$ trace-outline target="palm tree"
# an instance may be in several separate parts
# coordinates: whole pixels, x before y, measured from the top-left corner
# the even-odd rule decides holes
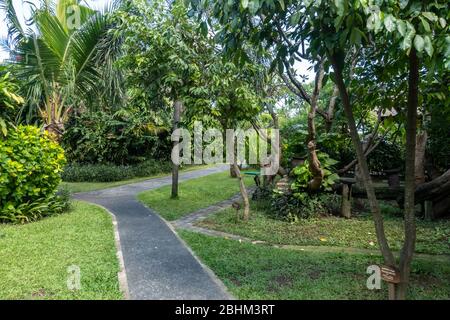
[[[24,83],[24,96],[28,107],[37,110],[47,131],[53,132],[59,140],[64,130],[64,126],[69,114],[73,109],[89,105],[94,101],[105,97],[105,94],[112,94],[108,98],[115,99],[120,96],[121,90],[114,90],[120,87],[120,73],[112,67],[112,62],[116,56],[119,40],[115,39],[110,30],[112,24],[108,14],[113,9],[107,9],[102,12],[96,11],[86,6],[80,4],[80,0],[43,0],[38,8],[33,6],[31,17],[26,23],[27,29],[23,29],[11,0],[0,0],[0,8],[6,12],[8,31],[8,37],[6,41],[12,60],[17,66],[18,76]]]

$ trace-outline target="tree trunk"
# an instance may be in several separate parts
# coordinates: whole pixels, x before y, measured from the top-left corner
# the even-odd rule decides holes
[[[280,134],[280,141],[278,150],[279,164],[279,168],[277,174],[278,174],[282,177],[287,174],[286,170],[281,166],[281,163],[283,159],[282,146],[282,138]],[[274,110],[272,105],[268,104],[267,108],[272,118],[273,122],[273,128],[277,130],[279,130],[279,121],[278,116]],[[270,138],[269,140],[267,136],[265,141],[270,141]],[[257,131],[259,135],[259,130],[257,130]],[[274,177],[272,177],[272,180],[274,180]]]
[[[243,217],[245,221],[248,221],[249,217],[249,200],[247,191],[241,174],[239,167],[235,161],[233,164],[233,166],[235,173],[239,180],[240,191],[243,199],[244,207],[244,212]]]
[[[424,131],[417,135],[417,136],[415,155],[415,182],[416,186],[425,183],[425,154],[427,139],[427,133],[428,132]]]
[[[363,152],[362,144],[359,138],[357,129],[349,96],[344,82],[341,68],[334,53],[330,55],[330,61],[335,72],[335,80],[339,90],[344,110],[346,115],[352,141],[355,148],[364,186],[366,190],[374,221],[377,238],[385,263],[390,265],[394,265],[395,261],[393,254],[389,247],[385,233],[383,220],[377,199],[375,193],[374,187],[370,176],[366,157]]]
[[[405,163],[405,188],[404,211],[405,239],[403,247],[401,251],[399,264],[400,268],[400,274],[401,282],[397,285],[396,292],[396,299],[405,299],[407,287],[409,281],[410,267],[415,247],[416,236],[415,213],[415,165],[417,118],[419,75],[419,61],[414,46],[410,51],[409,60],[408,94],[406,123],[406,140]]]
[[[315,118],[317,103],[319,96],[320,91],[322,87],[322,83],[324,75],[324,69],[323,62],[321,62],[320,67],[316,74],[315,81],[315,86],[313,94],[311,98],[310,104],[310,108],[308,114],[308,138],[307,145],[309,156],[309,169],[313,176],[313,177],[308,183],[308,189],[311,191],[317,191],[321,186],[324,177],[324,173],[321,167],[321,164],[317,156],[316,149],[316,135]]]
[[[341,209],[341,215],[346,218],[351,218],[351,190],[347,184],[343,184],[342,187]]]
[[[236,172],[234,168],[234,164],[230,164],[229,170],[230,176],[230,177],[234,178],[238,177],[237,176]]]
[[[178,183],[179,169],[179,165],[172,163],[172,181],[171,198],[177,198],[178,196]],[[174,104],[173,125],[173,131],[175,131],[178,127],[180,120],[182,106],[182,102],[180,100],[176,100]],[[174,141],[173,144],[173,148],[177,147],[179,143],[179,141]]]
[[[53,121],[52,123],[44,125],[44,130],[48,132],[52,138],[53,139],[57,142],[59,143],[61,142],[64,131],[64,123],[56,122]]]
[[[433,201],[444,197],[450,193],[450,169],[443,174],[437,178],[433,180],[420,185],[416,187],[415,196],[415,202],[418,203],[428,200]]]
[[[266,135],[261,129],[256,122],[252,120],[251,122],[253,127],[257,133],[260,138],[266,142],[271,144],[271,138]],[[282,177],[286,175],[287,173],[286,169],[279,165],[278,172],[276,173]],[[282,151],[281,142],[279,148],[278,152],[279,158],[279,163],[281,163],[282,159]],[[278,120],[276,125],[276,127],[274,123],[274,129],[279,129],[278,124]],[[272,151],[272,152],[276,152],[271,145]],[[274,177],[273,175],[272,179],[272,181]],[[281,141],[281,137],[280,135],[280,139]]]
[[[331,96],[327,112],[327,117],[325,120],[325,129],[328,134],[331,130],[332,125],[334,116],[334,112],[338,96],[339,96],[339,90],[337,86],[335,85],[333,89],[332,96]]]

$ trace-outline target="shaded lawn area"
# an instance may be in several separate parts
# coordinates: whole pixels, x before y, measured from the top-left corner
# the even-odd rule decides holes
[[[208,228],[238,235],[255,240],[261,240],[273,244],[349,247],[371,249],[378,249],[374,225],[371,215],[366,214],[346,219],[333,216],[329,217],[302,219],[295,223],[291,223],[269,217],[264,211],[257,209],[254,203],[252,203],[251,219],[246,223],[242,221],[236,222],[234,209],[225,209],[197,223],[197,225]],[[417,219],[417,233],[416,252],[421,253],[450,255],[450,220],[426,221]],[[385,229],[390,246],[395,250],[400,250],[403,240],[404,234],[403,219],[385,214]]]
[[[228,171],[219,173],[213,174],[207,176],[180,182],[179,187],[179,197],[176,199],[170,199],[171,189],[170,185],[156,189],[143,192],[138,195],[138,199],[146,205],[154,210],[164,218],[170,221],[178,219],[185,215],[214,204],[221,201],[228,199],[239,192],[239,183],[238,179],[230,177]],[[244,176],[244,181],[248,187],[254,184],[252,177]]]
[[[96,206],[82,202],[74,201],[70,212],[24,225],[0,225],[0,299],[123,299],[122,294],[119,289],[118,276],[119,267],[116,252],[113,230],[112,218],[106,211]],[[80,266],[81,273],[81,289],[74,291],[68,290],[67,285],[68,273],[67,268],[72,265]]]
[[[383,282],[380,290],[369,290],[366,286],[367,277],[366,270],[369,265],[381,263],[381,258],[377,256],[337,253],[320,253],[302,252],[282,249],[208,236],[187,231],[178,232],[205,264],[209,266],[224,283],[235,297],[239,299],[387,299],[387,285]],[[408,299],[450,299],[450,264],[436,261],[421,260],[412,262],[412,275]]]
[[[145,177],[139,177],[120,181],[106,182],[62,182],[59,187],[59,189],[66,189],[71,193],[86,192],[115,187],[123,185],[135,183],[145,181],[151,179],[162,177],[169,175],[167,172]],[[186,172],[190,171],[203,169],[211,166],[209,165],[193,165],[191,166],[187,166],[180,169],[181,172]]]

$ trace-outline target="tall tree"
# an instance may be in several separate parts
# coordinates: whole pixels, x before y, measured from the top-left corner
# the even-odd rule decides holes
[[[198,23],[188,17],[187,10],[182,1],[175,1],[169,4],[164,1],[154,1],[150,7],[146,1],[136,0],[138,1],[128,1],[125,7],[116,15],[121,22],[118,27],[125,40],[124,44],[126,53],[119,63],[123,67],[127,69],[127,78],[130,84],[150,92],[150,98],[149,105],[157,103],[162,108],[167,106],[173,110],[173,129],[177,128],[182,119],[183,110],[194,108],[195,104],[204,104],[206,88],[202,86],[202,77],[204,70],[208,69],[214,58],[213,47],[209,43],[205,33],[199,32]],[[178,164],[173,163],[172,178],[172,198],[178,197]]]
[[[275,60],[281,73],[286,69],[286,56],[290,65],[294,65],[296,59],[306,58],[311,61],[320,61],[325,58],[325,71],[334,70],[330,74],[339,91],[351,136],[374,219],[378,242],[386,264],[397,266],[385,234],[383,220],[370,175],[365,155],[355,121],[351,91],[349,92],[352,69],[347,62],[354,49],[372,44],[378,39],[383,45],[378,48],[393,56],[397,56],[396,68],[405,68],[405,62],[409,61],[407,69],[409,74],[408,87],[407,117],[406,121],[407,131],[406,171],[405,194],[405,240],[398,265],[401,276],[401,282],[389,298],[403,299],[405,297],[415,240],[414,191],[414,159],[416,126],[415,122],[418,101],[419,61],[428,55],[430,61],[429,68],[434,72],[449,65],[448,49],[449,45],[448,36],[447,6],[445,1],[355,1],[342,0],[300,1],[269,0],[265,1],[217,2],[205,1],[207,15],[211,12],[224,28],[218,38],[226,44],[226,48],[242,59],[249,59],[245,54],[245,41],[251,41],[264,49],[272,48],[277,56]],[[306,95],[302,86],[296,86],[300,94]],[[375,64],[384,62],[366,60],[365,64]],[[194,8],[201,10],[197,1],[192,1]],[[397,54],[400,48],[405,54]],[[284,41],[279,41],[280,33]]]

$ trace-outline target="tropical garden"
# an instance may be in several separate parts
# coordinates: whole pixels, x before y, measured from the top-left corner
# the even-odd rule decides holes
[[[122,228],[105,208],[79,199],[82,195],[99,196],[102,191],[137,188],[134,197],[173,227],[180,238],[226,287],[230,294],[239,299],[450,299],[450,13],[448,1],[386,0],[246,0],[232,1],[190,0],[156,1],[136,0],[108,1],[99,6],[77,0],[51,0],[26,2],[27,11],[12,0],[0,0],[0,9],[6,28],[2,46],[8,57],[0,63],[0,299],[127,299],[119,274],[122,268],[115,228]],[[227,129],[254,132],[243,141],[248,150],[240,156],[226,156]],[[252,138],[259,151],[264,143],[277,157],[277,172],[262,174],[266,159],[259,157],[252,163]],[[173,155],[189,137],[173,134],[182,127],[193,139],[200,134],[200,151],[188,143],[181,163],[173,162]],[[369,266],[384,266],[395,273],[395,280],[385,280],[374,290]],[[66,283],[68,265],[82,269],[81,290],[69,289]],[[206,149],[215,161],[201,161]],[[211,137],[206,129],[216,128],[219,136]]]

